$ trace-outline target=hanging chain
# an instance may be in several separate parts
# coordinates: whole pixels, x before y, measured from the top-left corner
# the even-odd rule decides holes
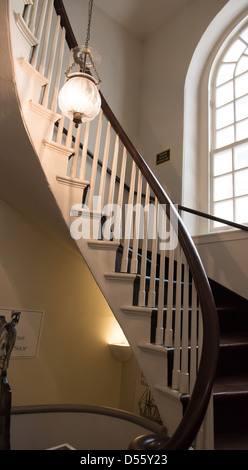
[[[65,74],[68,78],[68,75],[76,64],[80,64],[81,69],[85,70],[87,66],[86,61],[88,56],[91,65],[94,71],[97,78],[97,84],[96,82],[97,86],[101,81],[100,77],[97,71],[89,48],[89,44],[91,28],[92,15],[93,5],[93,1],[95,0],[89,0],[88,11],[88,25],[87,30],[86,41],[84,47],[84,56],[82,59],[82,55],[76,59],[76,53],[74,56],[75,61],[71,64]]]
[[[92,19],[93,2],[93,0],[89,0],[88,11],[88,24],[86,40],[85,45],[87,49],[88,47],[88,46],[90,38],[91,23]]]
[[[97,83],[98,85],[101,81],[100,77],[97,71],[91,54],[89,49],[88,48],[90,38],[91,26],[92,17],[93,3],[94,0],[89,0],[88,11],[88,24],[86,40],[85,44],[85,48],[91,64],[96,75],[97,79]]]

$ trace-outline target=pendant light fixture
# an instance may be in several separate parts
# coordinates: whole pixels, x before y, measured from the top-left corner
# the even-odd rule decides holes
[[[95,51],[89,47],[90,33],[92,16],[93,0],[89,0],[88,13],[88,25],[85,45],[78,46],[71,50],[70,66],[65,73],[67,79],[59,94],[58,101],[59,107],[63,114],[75,123],[76,127],[83,122],[90,121],[94,119],[99,114],[101,106],[101,98],[98,90],[98,86],[101,81],[96,69],[95,62],[100,59]],[[73,72],[73,68],[77,69]],[[92,75],[94,71],[95,77]]]

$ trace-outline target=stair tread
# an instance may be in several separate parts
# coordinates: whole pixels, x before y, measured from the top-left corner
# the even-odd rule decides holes
[[[248,450],[248,431],[246,432],[232,432],[231,430],[226,432],[216,433],[215,438],[215,450]]]
[[[221,377],[217,377],[214,384],[213,391],[215,396],[219,395],[236,394],[236,395],[241,394],[246,394],[246,392],[248,397],[248,372],[247,372],[243,374]]]
[[[226,332],[221,332],[220,335],[220,345],[221,347],[230,346],[243,346],[248,345],[248,332],[236,331],[230,331]]]

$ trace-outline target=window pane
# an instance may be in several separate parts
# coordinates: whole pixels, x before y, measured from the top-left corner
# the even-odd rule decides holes
[[[245,120],[239,123],[237,123],[236,128],[236,138],[237,140],[241,140],[247,138],[248,136],[248,119]]]
[[[218,107],[223,105],[227,103],[232,101],[234,98],[233,81],[231,81],[226,84],[221,86],[216,89],[216,106]]]
[[[247,196],[245,197],[244,197],[236,199],[235,204],[235,221],[238,223],[247,223],[248,221],[248,196]]]
[[[248,93],[248,73],[246,73],[241,76],[237,77],[235,80],[235,94],[236,98],[237,98]]]
[[[236,76],[248,70],[248,58],[247,56],[243,56],[239,61],[236,68],[235,74]]]
[[[233,221],[233,204],[232,200],[228,200],[230,201],[226,201],[215,203],[214,206],[214,216],[231,221]],[[224,226],[223,225],[223,224],[217,222],[213,222],[215,223],[213,224],[215,228]]]
[[[248,28],[245,28],[244,31],[241,32],[240,36],[248,45]]]
[[[220,176],[214,179],[213,185],[214,195],[214,201],[216,201],[233,197],[233,188],[232,175],[228,174],[229,175]]]
[[[248,117],[248,95],[246,95],[243,97],[238,99],[235,104],[236,108],[236,119],[239,120],[243,119],[247,117]]]
[[[235,64],[222,64],[219,69],[216,80],[216,85],[218,86],[232,79],[233,77],[234,72]]]
[[[235,196],[238,196],[248,194],[248,169],[244,170],[242,170],[237,172],[234,174],[235,188]]]
[[[234,166],[235,170],[246,167],[248,167],[248,145],[247,143],[236,147],[235,146],[234,153]]]
[[[219,129],[233,123],[234,121],[234,107],[233,103],[228,104],[216,110],[216,128]]]
[[[216,132],[216,148],[219,148],[234,142],[234,126],[230,126],[222,130]]]
[[[237,62],[243,52],[246,48],[246,45],[239,39],[237,39],[231,46],[225,56],[223,60],[223,62]]]
[[[213,155],[213,175],[216,176],[232,171],[232,153],[231,148],[227,150],[222,152],[219,152]]]

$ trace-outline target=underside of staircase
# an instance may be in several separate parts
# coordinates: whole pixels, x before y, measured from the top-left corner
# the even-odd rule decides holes
[[[213,391],[214,401],[215,437],[215,450],[248,450],[248,444],[248,348],[248,300],[243,298],[215,282],[210,280],[217,307],[220,327],[220,350],[218,368]]]
[[[23,122],[22,132],[29,144],[28,155],[35,157],[34,170],[37,180],[46,195],[41,206],[50,201],[52,207],[56,209],[59,228],[63,218],[92,274],[124,332],[147,380],[166,430],[162,437],[163,445],[170,441],[172,448],[187,448],[194,443],[196,449],[248,447],[246,441],[248,393],[246,355],[248,350],[247,331],[247,301],[221,289],[211,280],[212,293],[194,246],[169,200],[139,155],[131,145],[102,98],[106,110],[101,112],[96,127],[96,146],[89,149],[87,125],[82,138],[79,130],[75,133],[70,122],[66,129],[64,117],[59,114],[57,108],[51,109],[40,102],[40,93],[49,86],[49,81],[30,63],[30,42],[34,51],[38,44],[25,19],[29,17],[32,24],[32,1],[27,3],[23,14],[23,0],[5,0],[6,16],[10,18],[10,29],[13,35],[12,51],[14,64],[13,72],[17,90],[12,90],[12,100],[16,92],[15,109],[20,104],[20,112]],[[106,214],[99,205],[93,207],[95,180],[99,182],[99,194],[103,197],[107,191],[107,202],[124,201],[133,207],[135,201],[151,202],[157,211],[158,199],[171,210],[166,212],[170,225],[175,218],[179,226],[179,243],[173,247],[175,229],[170,231],[170,247],[157,249],[157,239],[133,239],[130,243],[113,233],[111,224],[106,227]],[[107,114],[106,140],[101,149],[100,138],[102,121]],[[111,132],[114,128],[115,133],[110,171],[108,158]],[[81,163],[90,159],[91,176],[87,179],[87,172]],[[97,237],[82,236],[82,232],[89,227]],[[126,171],[130,176],[125,178],[125,167],[127,153],[132,157]],[[122,156],[118,161],[120,139],[125,143]],[[219,347],[218,325],[213,295],[216,303],[221,334]],[[218,367],[212,396],[211,392],[216,369],[219,348],[220,352]],[[237,440],[230,445],[227,434],[237,435]],[[203,369],[209,368],[209,377],[204,377]],[[139,220],[136,212],[133,225],[138,225]],[[65,30],[63,25],[61,47],[65,38]],[[108,236],[104,238],[102,229],[104,225]],[[49,1],[49,7],[53,12],[53,1]],[[189,429],[189,435],[185,439],[185,430]],[[34,207],[35,218],[40,217]],[[215,428],[214,445],[213,440],[213,423]],[[214,423],[211,417],[214,408]],[[56,25],[60,26],[59,16]],[[233,386],[232,378],[237,380]],[[54,93],[52,102],[56,102]],[[193,266],[192,257],[196,260]]]

